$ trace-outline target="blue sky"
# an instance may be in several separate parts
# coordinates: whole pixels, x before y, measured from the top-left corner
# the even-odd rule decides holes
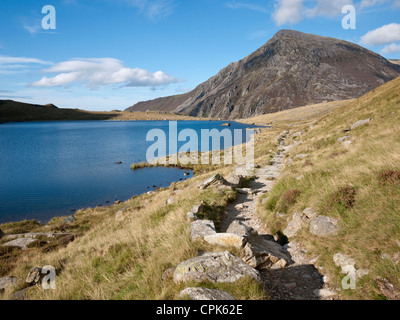
[[[359,44],[388,58],[400,58],[400,0],[276,0],[270,1],[208,0],[0,0],[0,98],[40,104],[53,103],[59,107],[98,110],[124,109],[139,101],[187,92],[212,76],[228,64],[243,58],[263,45],[280,29],[290,29],[338,38]],[[353,5],[356,10],[356,30],[342,28],[342,8],[346,5]],[[42,29],[42,19],[47,15],[41,11],[44,5],[52,5],[56,11],[56,29]]]

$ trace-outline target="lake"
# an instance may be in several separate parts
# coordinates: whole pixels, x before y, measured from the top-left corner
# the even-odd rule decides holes
[[[44,223],[54,217],[74,214],[73,210],[104,205],[111,205],[116,200],[126,201],[132,197],[153,190],[153,186],[166,187],[171,183],[185,178],[183,169],[173,168],[148,168],[132,171],[129,165],[146,160],[146,151],[154,142],[146,142],[146,135],[152,129],[162,129],[168,134],[169,121],[55,121],[53,122],[39,122],[9,123],[0,125],[0,223],[34,219]],[[223,121],[178,121],[178,130],[189,128],[194,130],[200,135],[202,129],[232,130],[255,127],[233,122],[230,127],[222,127]],[[178,149],[183,142],[179,142]]]

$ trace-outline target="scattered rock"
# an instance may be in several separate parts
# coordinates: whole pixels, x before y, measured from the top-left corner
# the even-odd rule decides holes
[[[204,212],[205,207],[204,206],[203,204],[198,204],[200,205],[196,205],[192,208],[191,212],[197,215],[198,214]]]
[[[317,289],[313,291],[313,293],[316,297],[325,298],[331,298],[337,295],[337,293],[331,290],[327,289]]]
[[[303,210],[303,214],[310,220],[312,220],[317,217],[317,213],[311,208],[309,208],[311,207],[307,208]]]
[[[27,287],[12,294],[11,297],[12,300],[26,300],[27,298],[26,293],[27,295],[27,291],[31,288],[29,287]]]
[[[400,293],[398,289],[394,287],[394,285],[390,283],[387,279],[377,279],[375,283],[377,287],[384,296],[390,300],[400,300]]]
[[[204,239],[206,242],[212,245],[216,245],[224,247],[231,247],[242,248],[245,242],[245,238],[241,236],[236,234],[230,233],[215,233],[217,234],[209,235],[205,236]]]
[[[372,121],[372,118],[368,118],[370,119],[360,120],[358,121],[352,125],[348,131],[353,130],[368,123]]]
[[[283,231],[284,234],[289,238],[294,237],[300,229],[301,230],[305,225],[305,224],[303,221],[303,214],[298,212],[297,212],[295,213],[294,213],[292,218],[290,222],[289,222],[287,226]]]
[[[211,186],[213,186],[219,184],[228,184],[228,182],[219,174],[215,174],[215,175],[203,182],[198,185],[198,189],[199,188],[203,190]]]
[[[249,165],[247,166],[235,166],[233,174],[244,177],[244,178],[248,177],[247,178],[254,176],[254,166]]]
[[[63,220],[63,223],[68,224],[68,225],[74,223],[72,222],[76,221],[75,217],[72,215],[68,217]]]
[[[237,210],[243,210],[245,208],[243,203],[241,203],[235,206],[236,211]]]
[[[245,238],[246,239],[248,239],[258,234],[252,227],[248,226],[242,222],[238,220],[234,220],[230,225],[228,229],[227,228],[227,233],[235,234]]]
[[[232,125],[228,122],[220,125],[223,126],[227,126],[228,127]]]
[[[236,187],[238,187],[244,183],[245,179],[242,175],[238,175],[234,173],[232,173],[227,180],[230,184]]]
[[[162,276],[162,280],[165,281],[173,278],[174,270],[175,272],[176,267],[171,267],[167,269],[166,269],[163,274]]]
[[[17,283],[18,279],[15,277],[14,277],[7,276],[5,277],[0,278],[0,292],[10,286],[15,286]]]
[[[20,247],[20,248],[24,250],[27,249],[27,246],[32,243],[38,241],[35,239],[31,238],[27,238],[23,237],[25,238],[19,238],[8,242],[3,244],[2,246]]]
[[[322,216],[320,216],[311,221],[310,226],[310,232],[315,235],[317,236],[324,237],[328,236],[335,235],[337,234],[339,229],[338,224],[338,220],[335,219],[330,217]]]
[[[338,253],[333,256],[333,258],[334,262],[337,267],[339,267],[343,268],[349,265],[353,266],[354,268],[355,263],[356,263],[354,259],[353,259],[347,255],[342,253]]]
[[[224,300],[236,300],[235,298],[228,293],[224,291],[214,289],[195,287],[197,288],[187,288],[181,291],[180,293],[180,297],[183,298],[188,297],[192,300],[199,301],[206,301],[211,300],[215,301]]]
[[[6,239],[28,238],[36,239],[37,237],[41,237],[54,238],[57,236],[64,236],[71,235],[71,233],[26,233],[24,234],[13,234],[5,236]]]
[[[196,221],[198,218],[196,214],[192,212],[188,212],[187,215],[187,221],[190,223]]]
[[[203,282],[208,281],[214,283],[232,283],[244,277],[250,277],[260,283],[262,282],[261,277],[259,272],[244,262],[227,251],[223,252],[209,252],[202,255],[183,262],[176,267],[173,278],[175,283],[188,282]]]
[[[168,199],[166,203],[168,205],[175,203],[174,202],[174,198],[172,197]]]
[[[293,157],[294,161],[296,159],[303,159],[310,156],[308,155],[310,154],[299,154]]]
[[[294,133],[292,137],[295,138],[293,137],[298,137],[304,133],[304,131],[302,131]]]
[[[336,140],[340,143],[342,143],[350,140],[351,138],[352,140],[352,136],[350,135],[346,135],[348,136],[344,136],[337,139],[339,140]]]
[[[123,217],[124,212],[130,207],[125,207],[122,209],[117,211],[115,218],[115,221],[120,221],[124,218]]]
[[[123,202],[121,200],[117,200],[113,203],[115,204],[119,204]]]
[[[191,239],[194,241],[201,239],[204,239],[205,236],[212,235],[216,234],[216,231],[215,226],[213,221],[207,220],[198,220],[191,223]]]
[[[244,194],[249,195],[253,194],[253,192],[251,188],[236,188],[236,191],[241,194]]]
[[[26,283],[30,285],[34,285],[38,283],[44,275],[42,275],[42,268],[37,267],[33,267],[28,274],[27,278],[26,279]]]
[[[283,268],[290,262],[290,259],[285,252],[282,246],[277,243],[273,241],[265,240],[260,236],[256,236],[251,238],[247,243],[243,249],[241,253],[242,260],[251,266],[258,269]]]
[[[308,227],[311,221],[317,217],[317,213],[314,212],[312,208],[305,208],[302,213],[296,212],[293,216],[287,227],[283,232],[287,237],[294,237],[297,233],[300,230],[305,227]]]

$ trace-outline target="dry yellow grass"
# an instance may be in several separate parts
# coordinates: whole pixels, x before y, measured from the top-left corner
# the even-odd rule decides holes
[[[340,288],[340,281],[343,276],[333,262],[333,254],[340,252],[346,253],[356,260],[356,267],[369,269],[369,275],[358,281],[356,290],[340,291],[341,298],[371,299],[383,297],[374,285],[378,277],[386,278],[400,289],[399,245],[400,235],[400,184],[381,184],[380,173],[386,170],[400,170],[400,134],[398,124],[400,120],[400,77],[358,99],[345,104],[319,121],[312,127],[302,127],[305,131],[301,138],[303,142],[290,152],[289,157],[304,153],[310,155],[305,159],[296,159],[290,167],[284,170],[283,175],[269,195],[268,203],[264,206],[260,206],[260,212],[273,232],[283,231],[287,224],[286,217],[280,219],[275,216],[275,204],[287,190],[294,188],[302,192],[297,201],[290,209],[288,216],[307,207],[313,207],[319,214],[334,217],[340,221],[341,230],[337,236],[328,238],[318,238],[305,231],[301,232],[295,239],[305,245],[311,256],[319,256],[319,261],[336,286]],[[346,186],[351,186],[356,192],[354,206],[347,208],[337,198],[336,192]],[[357,121],[368,118],[373,119],[370,123],[346,133],[344,131]],[[352,135],[352,143],[348,146],[338,142],[338,138],[346,135]]]

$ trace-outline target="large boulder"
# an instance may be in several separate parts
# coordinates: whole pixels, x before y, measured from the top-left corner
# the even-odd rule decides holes
[[[207,187],[214,186],[220,184],[226,185],[230,184],[219,174],[215,174],[215,175],[206,180],[198,185],[198,188],[203,190],[209,188]]]
[[[372,118],[368,118],[370,119],[360,120],[358,121],[353,124],[350,128],[350,130],[353,130],[368,123],[372,121]]]
[[[28,245],[38,240],[31,238],[27,238],[23,237],[25,238],[20,238],[4,243],[3,246],[19,247],[20,248],[24,250],[27,249]]]
[[[235,247],[241,249],[244,245],[245,241],[244,237],[241,236],[236,234],[230,233],[215,233],[217,234],[209,235],[205,236],[204,239],[208,244],[215,245],[225,247]]]
[[[235,187],[239,187],[244,183],[246,179],[241,175],[240,175],[233,173],[228,177],[227,181],[228,181],[231,185]]]
[[[264,240],[261,236],[255,236],[257,237],[252,237],[242,250],[241,255],[243,261],[251,266],[251,267],[259,269],[259,270],[266,269],[284,268],[290,261],[290,257],[286,253],[282,246],[277,243],[273,241],[268,240]]]
[[[177,266],[174,273],[173,280],[176,284],[183,282],[203,282],[208,281],[214,283],[232,283],[244,277],[249,277],[260,283],[262,281],[259,272],[244,262],[239,258],[226,251],[224,252],[209,252],[197,257],[195,257],[183,262]]]
[[[339,229],[338,222],[339,221],[335,219],[330,217],[322,216],[320,216],[311,221],[310,226],[310,232],[316,236],[325,237],[337,234]]]
[[[293,216],[287,227],[283,232],[288,238],[290,238],[296,235],[298,231],[305,227],[308,227],[311,221],[317,217],[317,215],[313,210],[312,208],[306,208],[300,213],[301,212],[296,212]]]
[[[190,211],[190,213],[189,211],[186,215],[187,219],[187,221],[191,223],[192,222],[196,221],[198,218],[196,214]]]
[[[180,293],[180,297],[183,298],[188,297],[192,300],[201,301],[213,300],[211,301],[226,300],[236,300],[235,298],[228,293],[227,292],[215,289],[203,288],[197,287],[193,287],[195,288],[187,288],[181,291]]]
[[[238,220],[234,220],[230,225],[228,229],[227,228],[227,233],[230,233],[238,235],[243,237],[246,239],[248,239],[258,234],[256,230],[255,230],[251,227],[243,223],[242,221]]]
[[[67,225],[71,224],[76,221],[75,217],[72,215],[68,217],[63,220],[64,225],[65,224],[69,224]]]
[[[26,283],[30,285],[34,285],[40,282],[44,275],[42,273],[42,268],[38,267],[33,267],[28,274],[27,278],[26,279]]]
[[[193,213],[197,215],[200,213],[204,212],[205,208],[206,207],[202,204],[197,205],[193,206],[192,210],[190,211]]]
[[[196,220],[191,223],[191,239],[194,241],[204,239],[205,236],[212,235],[216,234],[216,231],[215,226],[213,221],[207,220]]]

